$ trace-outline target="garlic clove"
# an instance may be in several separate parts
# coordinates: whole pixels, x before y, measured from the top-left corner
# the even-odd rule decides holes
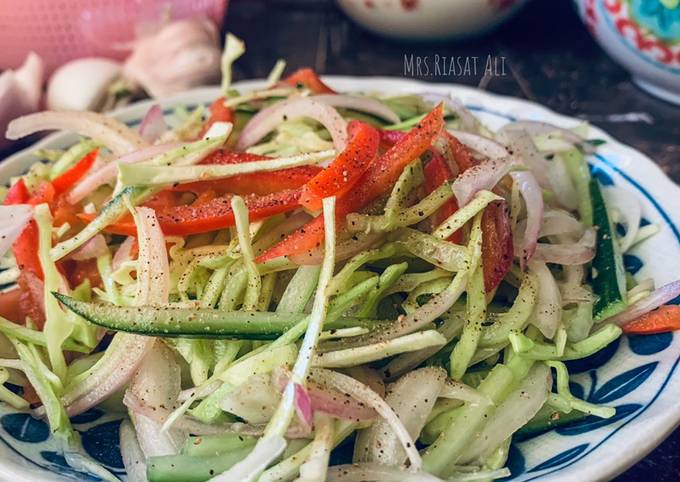
[[[129,80],[139,85],[155,98],[164,97],[194,87],[218,82],[220,75],[220,60],[221,52],[218,33],[213,23],[205,19],[190,19],[172,22],[153,35],[137,41],[132,54],[126,61],[124,67],[124,76]]]
[[[0,148],[10,144],[5,138],[4,134],[10,121],[17,117],[37,111],[40,103],[44,78],[44,62],[37,54],[30,52],[21,67],[16,70],[7,70],[0,75]]]
[[[59,110],[96,111],[100,110],[106,100],[109,87],[120,78],[122,67],[120,63],[109,59],[92,57],[74,60],[63,65],[55,71],[49,81],[47,93],[47,107],[52,110]]]

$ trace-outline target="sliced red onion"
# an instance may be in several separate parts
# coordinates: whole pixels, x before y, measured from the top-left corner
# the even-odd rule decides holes
[[[409,432],[402,422],[389,405],[377,394],[365,385],[350,377],[331,370],[314,368],[310,372],[313,379],[324,385],[331,386],[350,395],[354,398],[372,408],[385,420],[390,428],[395,434],[405,451],[410,462],[410,466],[411,470],[416,471],[420,470],[422,466],[422,460],[419,453],[416,448],[414,441]]]
[[[596,233],[594,228],[588,228],[584,233],[580,240],[575,243],[554,244],[538,243],[534,257],[534,259],[548,263],[567,265],[581,265],[592,261],[595,255]]]
[[[86,243],[71,254],[70,258],[77,261],[83,261],[104,256],[108,251],[108,247],[105,238],[100,233],[92,238]]]
[[[549,368],[543,364],[535,364],[520,384],[495,410],[483,427],[469,443],[458,463],[467,464],[489,455],[536,415],[546,402],[552,386],[552,377]]]
[[[448,132],[456,137],[463,144],[478,154],[488,158],[495,159],[505,158],[509,156],[507,149],[500,143],[490,138],[460,130],[448,129]]]
[[[394,124],[399,123],[400,119],[398,115],[381,102],[372,98],[363,96],[355,96],[336,94],[324,94],[311,97],[313,100],[318,101],[333,107],[345,108],[367,113],[374,115]]]
[[[541,332],[546,337],[550,339],[554,337],[561,321],[562,311],[562,305],[560,291],[551,272],[544,262],[539,261],[535,259],[529,262],[529,269],[537,275],[539,282],[539,288],[536,305],[532,322]]]
[[[585,141],[581,136],[570,130],[544,122],[536,121],[516,121],[505,125],[502,129],[507,130],[521,130],[527,132],[532,136],[547,135],[555,135],[570,143],[583,149],[586,153],[591,153],[595,151],[595,147]]]
[[[126,419],[121,423],[119,431],[121,457],[126,470],[127,480],[131,482],[146,482],[146,458],[140,447],[133,427],[130,421]]]
[[[132,259],[132,254],[131,256],[132,249],[136,242],[136,238],[132,236],[128,236],[119,247],[115,253],[112,260],[112,270],[116,271],[123,263]]]
[[[521,243],[515,243],[515,249],[519,251],[520,263],[523,270],[526,264],[534,255],[541,227],[544,207],[542,191],[535,177],[528,171],[517,171],[510,174],[517,185],[522,196],[524,198],[527,214],[526,228],[523,233]]]
[[[249,436],[254,436],[258,437],[263,435],[266,425],[264,424],[251,424],[238,422],[225,424],[207,424],[187,415],[183,415],[175,420],[172,425],[173,428],[195,435],[219,435],[227,433],[236,433]],[[146,404],[136,396],[128,391],[125,395],[123,401],[124,405],[137,414],[141,414],[155,421],[162,426],[172,413],[169,409],[162,407],[152,407]],[[291,424],[285,435],[290,439],[302,439],[309,438],[309,432],[298,424]]]
[[[615,324],[622,327],[643,315],[669,302],[680,295],[680,280],[667,284],[655,290],[648,296],[629,306],[622,312],[605,320],[605,322]]]
[[[468,169],[453,182],[452,188],[456,197],[459,206],[463,207],[473,198],[476,193],[482,190],[491,190],[517,163],[516,159],[506,158],[501,159],[490,159],[474,166]]]
[[[435,476],[424,471],[419,471],[415,472],[396,466],[391,466],[378,463],[363,463],[359,464],[352,464],[333,466],[329,467],[327,474],[327,482],[364,482],[368,481],[377,482],[444,482],[443,480]]]
[[[155,341],[152,337],[139,336],[120,332],[115,335],[104,356],[87,372],[88,376],[78,383],[68,388],[62,398],[62,402],[66,409],[69,416],[75,416],[98,404],[109,397],[128,383],[141,363],[144,357]]]
[[[357,401],[346,393],[309,381],[307,389],[310,400],[312,410],[324,413],[340,419],[361,422],[372,421],[377,417],[377,413],[372,409]],[[275,383],[279,391],[283,391],[289,380],[289,373],[281,371],[274,374]]]
[[[304,98],[294,98],[276,103],[262,110],[248,122],[239,136],[236,148],[242,151],[255,144],[278,126],[282,121],[306,117],[314,119],[323,125],[328,131],[338,152],[343,151],[347,143],[347,123],[337,112],[334,108],[324,103],[313,100],[313,98],[306,97]]]
[[[164,119],[162,110],[158,104],[153,104],[149,109],[145,115],[139,127],[139,133],[146,142],[153,143],[161,137],[168,129],[168,127]]]
[[[118,163],[128,164],[132,164],[145,161],[179,146],[179,143],[166,143],[142,148],[113,160],[110,161],[99,169],[94,170],[78,183],[68,194],[68,201],[72,204],[78,203],[88,195],[100,187],[115,180],[118,173]]]
[[[102,142],[115,154],[120,156],[149,145],[141,136],[118,120],[104,115],[92,112],[46,111],[19,117],[10,123],[7,130],[6,137],[10,139],[15,140],[40,131],[49,130],[61,130],[70,131]]]
[[[547,174],[553,191],[557,200],[561,205],[570,210],[576,210],[578,206],[578,196],[576,189],[567,169],[564,161],[562,157],[556,156],[553,160],[548,163],[548,169]]]
[[[10,248],[14,242],[21,234],[26,226],[33,217],[33,211],[31,205],[16,204],[18,205],[0,205],[0,257],[2,257]]]
[[[170,289],[170,278],[169,265],[164,236],[154,210],[146,207],[138,207],[136,219],[138,232],[139,254],[137,264],[137,288],[135,301],[137,305],[163,305],[167,303]]]
[[[436,367],[427,367],[410,372],[388,387],[388,392],[385,400],[400,420],[402,420],[405,428],[412,439],[417,439],[424,426],[431,411],[446,381],[447,374],[444,369]],[[401,465],[406,461],[407,455],[403,448],[397,435],[385,419],[381,419],[368,428],[360,431],[356,440],[353,461],[358,462],[377,462],[387,465]]]
[[[636,197],[630,193],[620,188],[614,187],[609,187],[603,190],[603,194],[608,205],[612,207],[620,216],[616,221],[624,226],[626,232],[624,236],[619,239],[619,244],[622,252],[626,252],[631,247],[635,240],[640,225],[641,217],[641,207]]]
[[[547,175],[549,168],[548,162],[543,155],[539,152],[529,134],[523,131],[517,130],[508,130],[500,129],[496,135],[498,140],[505,144],[511,155],[521,160],[530,170],[535,176],[540,186],[546,188],[552,188],[550,181]]]
[[[567,211],[553,209],[545,212],[543,218],[540,230],[539,238],[550,236],[566,236],[575,239],[582,237],[585,232],[585,226]]]
[[[295,410],[299,420],[307,427],[311,430],[313,423],[313,416],[312,401],[309,394],[305,388],[305,387],[298,383],[294,383],[295,406]]]
[[[584,287],[583,283],[585,275],[585,269],[584,265],[565,265],[563,268],[563,282],[559,283],[560,290],[563,306],[573,303],[588,303],[594,301],[593,294],[591,290]]]

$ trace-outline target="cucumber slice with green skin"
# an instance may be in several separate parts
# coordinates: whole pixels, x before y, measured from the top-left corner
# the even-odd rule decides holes
[[[593,318],[597,321],[605,319],[615,315],[627,307],[627,296],[625,273],[622,257],[615,234],[614,228],[608,213],[599,182],[593,177],[590,182],[590,193],[593,209],[593,223],[597,230],[596,255],[592,263],[593,272],[592,287],[597,299],[593,306]]]
[[[147,462],[147,477],[150,482],[201,482],[206,481],[229,469],[234,465],[242,460],[253,450],[251,446],[242,448],[212,456],[178,455],[174,455],[150,457]]]
[[[309,315],[302,313],[287,313],[240,311],[225,311],[207,308],[183,308],[146,306],[138,307],[125,307],[78,301],[70,297],[57,293],[52,293],[64,306],[96,325],[112,330],[159,337],[211,338],[233,338],[263,340],[275,339]],[[375,328],[384,325],[384,321],[342,317],[336,320],[328,320],[324,327],[329,330],[351,327]]]
[[[189,437],[182,447],[180,453],[184,455],[197,456],[214,456],[246,448],[253,448],[257,441],[257,438],[243,435],[236,433],[227,433],[223,435],[197,436]]]
[[[578,421],[585,419],[588,415],[577,410],[573,410],[569,413],[563,413],[556,410],[546,404],[527,424],[514,434],[513,441],[517,442],[529,439],[537,436],[559,427],[567,426]]]

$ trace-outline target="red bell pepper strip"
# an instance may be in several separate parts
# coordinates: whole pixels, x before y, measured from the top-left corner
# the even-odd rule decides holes
[[[36,222],[31,220],[18,238],[13,243],[12,250],[16,260],[17,265],[19,269],[29,271],[33,273],[41,279],[43,278],[43,274],[38,255],[38,230]],[[19,179],[10,189],[3,203],[5,205],[22,204],[33,203],[23,179]]]
[[[43,283],[34,272],[25,270],[21,272],[17,281],[20,293],[19,298],[19,310],[22,316],[19,322],[24,323],[26,317],[30,317],[38,329],[42,330],[45,321],[44,302]]]
[[[50,204],[55,200],[56,194],[54,187],[51,182],[47,181],[42,181],[37,187],[32,194],[28,202],[30,204],[34,206],[45,203]]]
[[[231,196],[221,196],[200,204],[169,207],[157,210],[157,216],[161,229],[165,235],[176,235],[183,236],[208,232],[230,227],[235,225],[235,219],[231,204]],[[249,219],[253,221],[263,219],[299,208],[300,189],[280,192],[264,196],[253,196],[243,197],[249,212]],[[104,230],[111,233],[132,236],[137,236],[136,228],[133,220],[128,216],[109,226]],[[85,221],[93,220],[96,215],[83,213],[78,216]]]
[[[322,208],[322,198],[333,196],[341,197],[353,187],[370,165],[377,155],[380,139],[380,135],[376,129],[366,123],[358,121],[351,121],[348,126],[348,131],[350,139],[346,148],[330,165],[304,185],[301,200],[301,204],[311,210],[318,210]]]
[[[324,83],[313,69],[309,68],[301,68],[293,73],[282,81],[284,83],[295,87],[299,86],[303,86],[307,88],[315,94],[335,94],[336,92]]]
[[[494,203],[487,206],[482,216],[482,260],[486,293],[494,290],[506,276],[512,265],[513,259],[513,242],[509,215],[506,202]]]
[[[336,223],[341,226],[347,215],[352,212],[356,212],[390,190],[406,166],[414,159],[422,155],[432,144],[443,128],[443,107],[439,105],[397,143],[373,162],[356,184],[354,189],[346,195],[339,198],[336,205]],[[299,254],[318,246],[324,241],[323,216],[319,216],[258,257],[257,262],[261,263],[277,257]]]
[[[425,195],[429,194],[438,188],[444,183],[453,179],[453,175],[448,165],[442,155],[434,151],[430,151],[431,157],[424,167],[424,174],[425,180],[424,185]],[[459,209],[455,198],[450,198],[433,216],[434,226],[438,226]],[[463,235],[462,230],[458,230],[451,235],[448,240],[459,245],[463,242]]]
[[[94,149],[94,150],[85,155],[80,161],[52,181],[52,185],[54,188],[56,196],[68,190],[72,187],[90,170],[98,155],[98,149]]]
[[[202,138],[212,125],[218,122],[234,122],[234,111],[223,103],[225,102],[225,97],[220,97],[212,103],[210,107],[209,106],[210,115],[200,132],[198,137]]]
[[[671,331],[680,330],[680,306],[676,305],[664,305],[655,310],[641,316],[635,320],[623,326],[623,332],[629,334],[654,334],[667,332]]]
[[[10,187],[5,198],[3,202],[4,205],[8,205],[23,204],[27,203],[30,197],[30,194],[24,182],[23,178],[21,178]]]
[[[475,163],[470,154],[470,150],[454,136],[444,129],[443,133],[448,143],[448,145],[454,160],[458,167],[459,173],[463,172],[475,165]]]
[[[173,186],[172,191],[187,192],[201,193],[205,190],[213,190],[221,195],[229,193],[243,195],[253,194],[264,195],[280,191],[300,188],[322,170],[319,166],[301,166],[268,172],[258,172],[233,176],[221,179],[206,181],[199,181]],[[241,152],[235,152],[220,150],[212,154],[202,161],[201,164],[233,164],[271,159],[270,157]]]

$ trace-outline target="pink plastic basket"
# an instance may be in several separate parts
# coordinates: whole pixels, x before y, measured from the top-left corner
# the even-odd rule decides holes
[[[180,19],[195,16],[208,17],[221,27],[229,0],[0,0],[0,69],[14,68],[20,65],[29,51],[34,50],[44,59],[48,73],[62,63],[75,58],[90,56],[102,56],[121,59],[129,53],[126,47],[139,33],[156,25],[164,18]]]

